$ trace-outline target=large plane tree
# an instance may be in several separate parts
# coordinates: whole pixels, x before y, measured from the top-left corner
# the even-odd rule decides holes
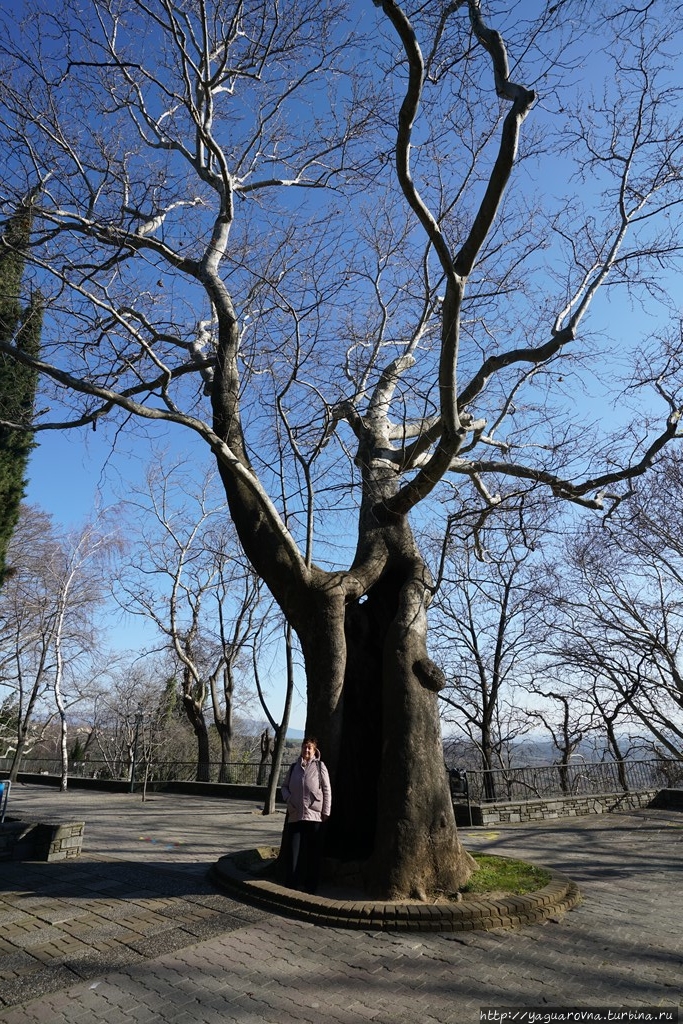
[[[29,191],[38,189],[29,260],[48,304],[41,361],[3,343],[2,353],[40,369],[44,384],[37,427],[118,428],[138,418],[181,424],[216,459],[241,544],[298,636],[307,670],[308,729],[317,735],[335,783],[330,852],[363,862],[369,893],[387,896],[456,889],[472,865],[458,841],[443,764],[437,701],[443,679],[427,651],[427,611],[435,584],[413,531],[418,524],[436,525],[462,503],[487,515],[528,488],[541,487],[589,509],[607,508],[677,434],[679,411],[673,362],[651,379],[662,402],[620,412],[614,432],[605,404],[591,413],[577,402],[584,358],[599,379],[609,376],[636,320],[589,336],[584,321],[603,285],[649,303],[652,329],[670,314],[665,281],[681,254],[681,129],[678,91],[667,69],[682,26],[676,3],[619,9],[613,4],[429,0],[425,3],[317,0],[33,0],[3,28],[0,145],[7,158],[2,201],[9,217]]]

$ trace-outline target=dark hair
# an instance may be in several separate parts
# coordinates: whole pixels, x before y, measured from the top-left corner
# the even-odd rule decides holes
[[[318,743],[317,738],[310,736],[306,736],[302,741],[302,747],[309,743],[313,745],[316,751],[319,751]]]

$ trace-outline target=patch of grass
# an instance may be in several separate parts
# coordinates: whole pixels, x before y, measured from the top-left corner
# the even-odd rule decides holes
[[[495,892],[516,895],[521,895],[538,890],[549,883],[551,876],[549,872],[522,861],[489,855],[472,854],[479,867],[462,889],[462,893],[474,893],[484,895]]]

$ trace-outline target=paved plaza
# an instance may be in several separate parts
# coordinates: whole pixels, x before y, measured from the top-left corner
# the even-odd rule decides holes
[[[513,931],[426,934],[349,931],[312,925],[248,906],[216,890],[207,880],[207,871],[225,852],[278,843],[284,815],[263,817],[256,802],[164,794],[136,795],[57,790],[20,784],[12,788],[8,815],[34,821],[46,815],[86,822],[83,852],[78,860],[55,863],[0,863],[0,1024],[291,1024],[297,1022],[344,1024],[456,1024],[479,1021],[482,1008],[516,1008],[541,1012],[550,1008],[680,1008],[683,1003],[683,812],[656,810],[569,819],[535,825],[460,830],[470,850],[514,856],[564,872],[580,885],[584,901],[563,917]]]

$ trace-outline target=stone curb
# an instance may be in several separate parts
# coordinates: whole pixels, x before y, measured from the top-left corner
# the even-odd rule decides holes
[[[359,900],[341,901],[293,890],[244,870],[237,862],[252,850],[221,857],[209,872],[209,879],[217,886],[256,906],[320,925],[351,929],[393,931],[445,931],[449,932],[514,928],[543,921],[568,911],[580,902],[581,895],[577,885],[566,876],[554,870],[546,869],[552,878],[547,885],[533,893],[496,899],[483,898],[443,904],[374,902]]]

